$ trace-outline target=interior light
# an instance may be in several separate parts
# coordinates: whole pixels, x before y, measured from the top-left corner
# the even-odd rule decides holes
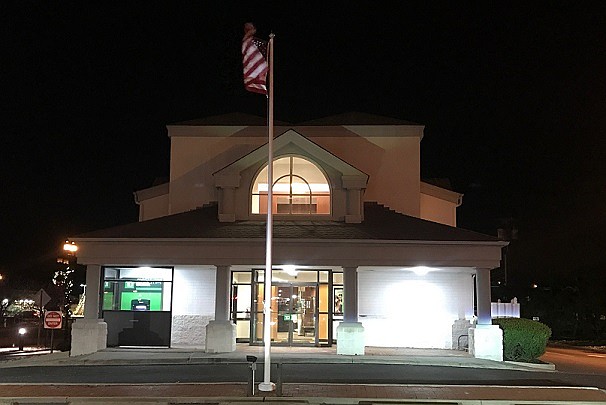
[[[282,270],[288,274],[289,275],[295,277],[293,276],[297,276],[298,272],[296,269],[297,268],[293,265],[284,265],[286,266],[282,266]]]
[[[427,274],[431,269],[430,267],[424,266],[416,266],[409,269],[419,276],[423,276]]]

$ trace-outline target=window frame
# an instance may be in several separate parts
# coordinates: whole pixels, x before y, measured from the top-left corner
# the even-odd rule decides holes
[[[285,178],[289,178],[289,192],[276,194],[274,190],[273,197],[281,196],[289,199],[289,213],[283,213],[274,212],[273,217],[288,219],[328,219],[332,218],[333,212],[333,189],[329,177],[320,165],[308,158],[300,155],[289,154],[275,157],[273,162],[285,158],[289,158],[289,169],[288,173],[275,179],[272,184],[272,189],[281,180]],[[328,194],[315,194],[312,190],[309,182],[306,178],[294,171],[293,167],[295,158],[301,159],[305,162],[314,166],[321,174],[328,187]],[[329,213],[315,213],[309,212],[303,213],[293,213],[293,203],[293,198],[304,198],[309,199],[309,204],[294,204],[310,207],[309,211],[311,211],[314,197],[326,197],[327,195],[329,199]],[[250,216],[255,217],[266,217],[267,213],[253,213],[253,197],[260,197],[262,194],[254,192],[255,184],[259,182],[259,177],[262,171],[268,168],[268,164],[264,163],[255,174],[252,179],[248,195],[249,197],[248,211]],[[299,178],[307,187],[310,193],[306,194],[294,194],[292,188],[292,178]]]

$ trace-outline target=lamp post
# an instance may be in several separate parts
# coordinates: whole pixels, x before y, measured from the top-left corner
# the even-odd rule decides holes
[[[26,333],[26,329],[22,327],[18,329],[19,341],[19,351],[23,351],[24,349],[24,336]]]

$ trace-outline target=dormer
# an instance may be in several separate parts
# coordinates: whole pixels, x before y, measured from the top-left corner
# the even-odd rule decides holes
[[[274,169],[272,185],[273,195],[272,201],[273,212],[276,219],[293,220],[328,220],[358,223],[363,220],[363,193],[368,182],[368,175],[339,158],[295,131],[291,129],[274,139]],[[265,144],[213,174],[214,183],[218,190],[219,218],[220,222],[232,222],[238,220],[265,220],[267,211],[267,190],[268,145]]]

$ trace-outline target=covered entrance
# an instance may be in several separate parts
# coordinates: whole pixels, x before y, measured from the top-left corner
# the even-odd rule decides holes
[[[286,267],[272,270],[272,303],[271,342],[277,346],[329,346],[333,343],[334,331],[338,322],[343,319],[340,305],[343,289],[341,272],[328,269],[318,269],[290,268]],[[253,269],[246,271],[237,270],[232,272],[231,305],[231,317],[237,327],[237,341],[253,344],[263,344],[263,332],[264,270]],[[332,302],[337,299],[337,306]]]

